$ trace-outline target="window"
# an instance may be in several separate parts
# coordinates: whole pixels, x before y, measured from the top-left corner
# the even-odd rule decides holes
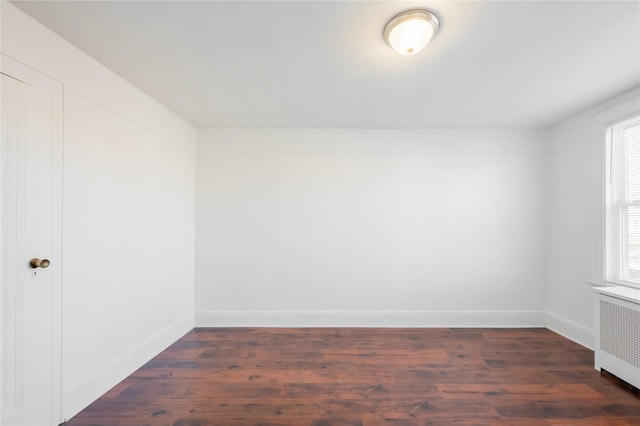
[[[606,244],[605,248],[606,258],[605,272],[606,280],[613,283],[640,287],[640,115],[618,123],[606,129],[606,181],[605,185],[606,205]]]

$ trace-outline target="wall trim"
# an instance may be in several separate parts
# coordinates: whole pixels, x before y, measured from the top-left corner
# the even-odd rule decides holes
[[[545,312],[541,311],[197,311],[195,318],[196,327],[545,327]]]
[[[190,314],[183,318],[154,333],[129,350],[123,353],[98,370],[68,392],[63,394],[62,403],[62,414],[63,422],[77,414],[102,395],[132,373],[187,333],[193,329],[193,318]]]
[[[548,312],[546,314],[546,328],[583,346],[593,350],[595,339],[595,335],[594,330],[585,327],[575,322],[555,314]]]

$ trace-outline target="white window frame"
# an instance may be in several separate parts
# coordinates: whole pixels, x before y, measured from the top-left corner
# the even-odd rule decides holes
[[[635,114],[631,117],[621,120],[607,127],[605,138],[606,163],[605,167],[606,171],[605,188],[606,202],[605,227],[606,231],[605,240],[605,254],[606,258],[605,273],[605,280],[612,284],[640,288],[640,282],[634,281],[630,278],[628,228],[626,211],[631,207],[640,207],[640,200],[628,201],[626,193],[627,171],[625,166],[627,161],[627,146],[622,144],[618,133],[625,127],[636,126],[640,123],[640,115]],[[640,273],[640,269],[635,269],[636,272]]]
[[[592,286],[604,286],[623,285],[633,288],[640,288],[640,287],[632,283],[624,283],[607,280],[606,275],[606,200],[605,183],[607,178],[606,173],[606,144],[607,128],[640,114],[640,89],[636,89],[628,94],[606,103],[593,112],[591,123],[592,169],[592,186],[593,190],[591,216],[592,229],[591,236],[591,272],[586,282]]]

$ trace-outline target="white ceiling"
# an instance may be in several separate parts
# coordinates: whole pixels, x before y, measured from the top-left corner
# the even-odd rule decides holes
[[[226,1],[17,1],[15,5],[197,127],[409,128],[544,128],[640,84],[640,1],[530,1],[452,1],[440,2],[408,1]],[[413,57],[400,56],[387,46],[382,39],[383,26],[396,12],[423,6],[435,11],[441,19],[440,32],[426,49]]]

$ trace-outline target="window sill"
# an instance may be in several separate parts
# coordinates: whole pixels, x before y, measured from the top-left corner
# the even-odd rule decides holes
[[[599,282],[595,281],[586,281],[586,284],[593,288],[598,287],[618,287],[627,288],[635,290],[640,290],[640,285],[632,283],[627,282],[623,282],[603,281]]]

